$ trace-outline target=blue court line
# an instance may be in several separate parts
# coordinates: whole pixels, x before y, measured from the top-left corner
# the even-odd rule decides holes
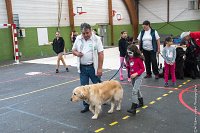
[[[10,108],[12,107],[7,107],[7,108],[17,112],[25,114],[31,116],[41,119],[46,121],[60,125],[67,127],[74,128],[72,129],[77,129],[79,128],[68,124],[67,124],[57,121],[46,118],[38,115],[34,114],[24,111],[18,109]]]

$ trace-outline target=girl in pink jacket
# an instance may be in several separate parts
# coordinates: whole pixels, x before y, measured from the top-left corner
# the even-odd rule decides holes
[[[145,68],[143,63],[144,61],[144,57],[141,53],[137,46],[133,44],[132,44],[128,46],[127,51],[126,62],[127,60],[127,68],[131,71],[129,71],[131,78],[133,87],[132,92],[132,104],[131,109],[130,109],[126,111],[135,115],[136,113],[136,109],[143,106],[143,98],[141,93],[140,88],[144,74]]]

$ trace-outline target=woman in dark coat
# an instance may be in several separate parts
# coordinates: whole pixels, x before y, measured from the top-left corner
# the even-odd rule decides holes
[[[64,50],[65,43],[63,38],[60,36],[60,32],[57,31],[56,33],[56,37],[53,41],[53,44],[52,44],[54,52],[58,55],[57,61],[56,72],[57,74],[59,72],[60,60],[61,60],[66,69],[67,73],[69,71],[67,66],[63,58]]]

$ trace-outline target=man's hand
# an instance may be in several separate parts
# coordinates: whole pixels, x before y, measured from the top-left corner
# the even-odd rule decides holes
[[[160,50],[158,48],[157,53],[158,56],[160,54]]]
[[[84,56],[83,55],[83,53],[81,52],[77,52],[77,56],[80,57]]]
[[[99,69],[98,67],[97,72],[97,76],[102,76],[102,69]]]

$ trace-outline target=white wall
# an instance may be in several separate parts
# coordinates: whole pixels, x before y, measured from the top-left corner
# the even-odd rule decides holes
[[[139,21],[140,25],[144,20],[149,20],[153,23],[167,22],[167,0],[140,0],[139,3]],[[173,21],[171,22],[178,21],[183,21],[196,20],[200,20],[200,10],[188,10],[188,0],[170,0],[170,6],[169,4],[170,9],[169,14],[169,21]]]
[[[77,14],[74,16],[74,20],[75,26],[79,26],[81,23],[86,22],[92,25],[95,25],[97,23],[108,23],[108,1],[106,0],[94,0],[96,1],[92,0],[73,0],[74,7],[74,11],[75,13],[77,9],[76,8],[77,6],[81,6],[83,7],[83,11],[87,12],[81,15]]]
[[[130,24],[130,18],[128,13],[128,9],[127,11],[125,4],[124,5],[123,0],[114,0],[112,1],[112,5],[113,11],[114,9],[117,13],[121,14],[122,18],[122,20],[118,21],[115,15],[115,17],[113,17],[113,24],[115,25],[119,25]]]
[[[21,27],[42,27],[53,26],[57,26],[58,24],[58,5],[57,0],[12,0],[13,8],[13,14],[19,14],[20,24]],[[69,25],[68,16],[68,6],[66,2],[68,0],[63,0],[62,13],[61,25],[64,26]]]
[[[171,0],[170,3],[170,21],[178,21],[193,20],[200,20],[200,10],[188,10],[188,0]]]
[[[42,27],[57,26],[58,24],[58,5],[57,0],[12,0],[13,12],[13,14],[19,14],[20,26],[21,27]],[[76,13],[76,7],[78,6],[82,6],[85,12],[88,12],[81,15],[77,14],[74,16],[74,20],[75,26],[79,26],[81,23],[86,22],[92,25],[94,25],[98,23],[108,23],[108,0],[73,0],[74,8],[74,13]],[[114,17],[114,24],[118,25],[123,24],[130,24],[129,16],[125,6],[122,0],[113,0],[113,9],[122,14],[123,18],[121,21],[117,21]],[[69,26],[68,0],[63,0],[62,11],[62,16],[60,25],[63,26]],[[0,0],[0,23],[7,23],[7,15],[6,11],[5,0]]]
[[[6,7],[5,0],[0,0],[0,24],[7,24],[8,21],[7,16]]]
[[[79,25],[83,22],[86,22],[92,24],[90,25],[94,25],[97,23],[108,23],[109,19],[108,12],[108,0],[74,0],[74,9],[75,11],[77,6],[81,6],[83,7],[85,12],[87,12],[87,13],[80,15],[76,14],[74,18],[75,20],[75,25]],[[115,25],[130,24],[130,20],[129,17],[128,12],[123,2],[123,0],[114,0],[112,1],[113,6],[113,10],[117,11],[117,13],[119,13],[123,16],[122,20],[118,21],[116,18],[116,17],[117,16],[113,17],[113,24]]]
[[[21,27],[41,27],[58,26],[58,5],[57,0],[12,0],[13,12],[15,14],[19,14],[20,24]],[[108,23],[108,0],[73,0],[74,10],[76,9],[76,6],[82,5],[85,12],[87,13],[80,15],[76,14],[74,18],[75,26],[79,26],[83,22],[87,22],[94,26],[97,23]],[[142,23],[145,19],[149,20],[154,23],[165,22],[167,21],[167,0],[140,0],[139,9],[139,22]],[[200,20],[200,10],[187,10],[188,6],[188,0],[170,0],[170,21]],[[130,20],[127,9],[122,0],[113,0],[113,9],[122,15],[122,20],[118,21],[114,16],[113,21],[114,25],[119,25],[130,24]],[[69,26],[68,0],[63,0],[61,26]],[[7,23],[7,15],[5,3],[5,0],[0,0],[0,23]],[[181,15],[180,13],[184,11]]]

